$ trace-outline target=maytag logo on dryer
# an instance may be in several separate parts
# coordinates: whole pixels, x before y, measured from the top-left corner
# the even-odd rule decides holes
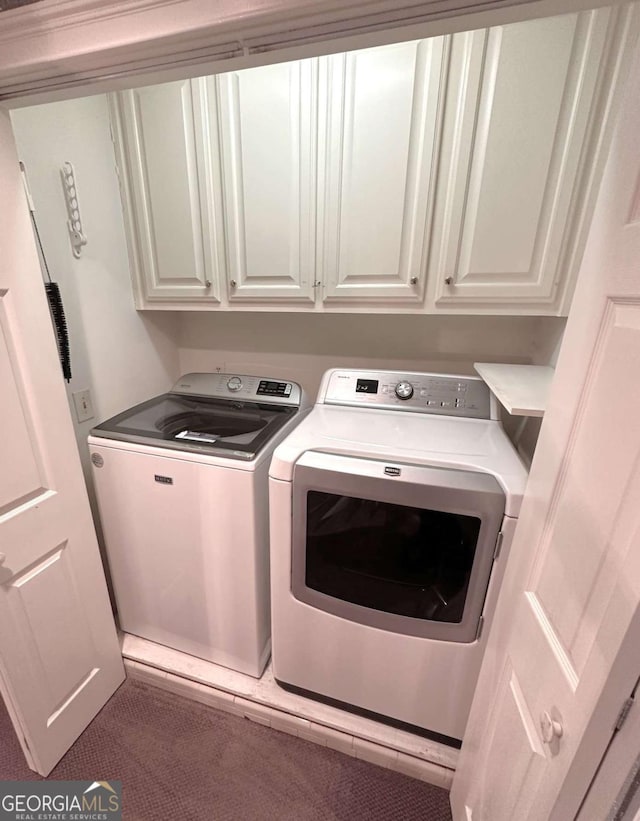
[[[401,476],[401,468],[394,466],[385,466],[384,471],[385,475],[394,476]]]
[[[156,482],[171,485],[173,484],[173,478],[171,477],[159,475],[155,474],[154,478]]]

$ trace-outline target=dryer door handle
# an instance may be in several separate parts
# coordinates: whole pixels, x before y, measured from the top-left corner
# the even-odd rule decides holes
[[[490,495],[501,500],[504,507],[504,493],[497,481],[491,474],[473,471],[410,464],[400,461],[370,459],[316,451],[306,451],[297,461],[294,468],[294,483],[301,472],[322,471],[343,476],[346,481],[362,486],[364,479],[380,479],[389,483],[436,488],[448,492],[468,492],[473,494]]]

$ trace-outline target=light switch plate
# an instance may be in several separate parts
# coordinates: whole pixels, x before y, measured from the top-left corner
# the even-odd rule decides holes
[[[89,388],[84,390],[75,392],[72,395],[78,422],[82,422],[94,418],[94,412]]]

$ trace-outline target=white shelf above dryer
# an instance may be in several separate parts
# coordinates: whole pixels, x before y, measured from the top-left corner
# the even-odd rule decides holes
[[[554,368],[546,366],[486,363],[474,363],[474,368],[486,383],[497,399],[511,415],[522,416],[540,417],[544,415],[548,393],[554,373]]]

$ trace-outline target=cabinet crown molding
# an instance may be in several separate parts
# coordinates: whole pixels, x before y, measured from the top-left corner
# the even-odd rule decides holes
[[[220,68],[234,58],[236,68],[265,63],[264,52],[273,52],[273,62],[337,49],[330,43],[340,41],[343,50],[414,39],[521,20],[578,11],[593,7],[593,0],[538,0],[534,2],[485,0],[405,0],[401,5],[391,0],[353,0],[339,5],[332,0],[251,0],[240,8],[235,0],[105,0],[48,0],[1,12],[0,45],[0,100],[19,99],[22,105],[26,95],[37,95],[38,103],[77,95],[77,89],[89,89],[93,86],[122,87],[125,83],[140,84],[141,76],[152,73],[156,83],[180,71],[183,76]]]

